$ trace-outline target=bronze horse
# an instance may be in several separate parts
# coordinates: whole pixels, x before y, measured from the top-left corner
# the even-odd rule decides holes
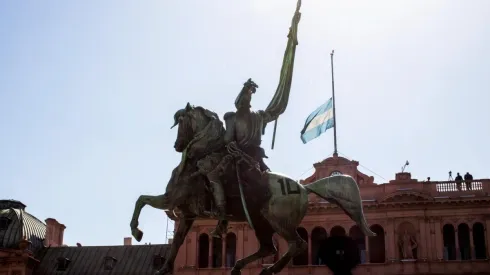
[[[240,270],[253,261],[269,256],[277,252],[272,239],[273,234],[276,233],[285,239],[289,245],[288,251],[273,265],[262,270],[261,275],[279,273],[291,259],[307,249],[307,244],[298,234],[296,230],[306,213],[308,205],[308,194],[313,193],[328,201],[337,205],[358,225],[366,236],[375,236],[365,221],[359,189],[354,179],[349,176],[335,176],[324,178],[307,185],[302,185],[287,176],[277,173],[265,172],[260,175],[260,182],[249,182],[244,189],[245,198],[250,219],[260,246],[257,252],[237,261],[231,272],[232,275],[241,274]],[[183,153],[182,163],[173,170],[165,195],[153,196],[142,195],[138,198],[130,225],[133,236],[140,242],[143,234],[137,227],[139,215],[145,204],[156,208],[180,213],[179,221],[170,250],[163,267],[157,274],[172,274],[177,253],[193,223],[196,218],[214,219],[212,212],[212,198],[208,189],[207,179],[198,167],[205,166],[218,167],[221,159],[228,155],[226,147],[222,142],[223,124],[215,113],[200,107],[191,107],[189,103],[186,108],[176,112],[175,119],[179,127],[175,148]],[[231,221],[244,222],[248,221],[237,190],[238,180],[242,172],[236,174],[236,166],[228,165],[232,167],[222,167],[225,190],[227,197],[227,214]],[[259,197],[246,195],[258,189],[267,190],[266,195]],[[198,162],[207,159],[205,164]]]

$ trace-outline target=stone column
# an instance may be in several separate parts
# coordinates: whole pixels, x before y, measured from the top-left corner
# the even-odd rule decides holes
[[[209,253],[208,257],[209,255],[208,262],[208,268],[212,268],[213,266],[213,237],[209,235],[210,236],[209,241],[209,248],[208,253]]]
[[[311,232],[308,232],[308,241],[307,239],[308,243],[308,265],[312,265],[312,245],[311,236]]]
[[[236,226],[237,230],[236,232],[237,234],[236,253],[236,260],[241,259],[243,258],[244,254],[244,237],[245,239],[244,232],[244,226],[242,225],[238,225]]]
[[[469,228],[470,238],[470,253],[471,253],[470,255],[472,260],[475,260],[476,259],[475,250],[473,234],[473,228]]]
[[[485,229],[484,229],[486,244],[486,257],[487,259],[490,258],[490,237],[488,233],[488,230],[490,230],[490,221],[489,217],[486,217],[485,224]]]
[[[222,259],[221,267],[225,267],[226,261],[226,241],[227,239],[225,235],[224,238],[222,240],[222,257],[221,261]]]
[[[195,229],[190,232],[190,233],[188,237],[189,238],[188,243],[187,253],[186,255],[185,264],[191,266],[196,266],[197,268],[198,263],[197,259],[199,251],[198,250],[198,244],[197,246],[198,240],[198,231]]]
[[[456,226],[455,233],[455,239],[456,255],[456,260],[460,260],[461,258],[459,244],[458,232],[458,228]]]
[[[199,232],[200,230],[198,226],[194,226],[191,230],[190,232],[191,236],[191,244],[188,256],[189,260],[185,260],[190,266],[194,266],[197,268],[199,265],[199,258],[201,257],[200,253],[199,240]]]
[[[370,263],[370,259],[369,244],[369,237],[365,236],[366,248],[366,263]]]
[[[436,255],[435,253],[436,259],[443,259],[444,257],[444,246],[442,234],[442,230],[441,223],[439,219],[435,219],[437,220],[434,220],[434,230],[435,240],[432,242],[435,247]]]
[[[417,250],[418,258],[420,259],[424,258],[426,259],[428,258],[427,253],[427,232],[426,228],[427,220],[426,218],[423,218],[419,220],[419,240],[415,240],[418,242]]]
[[[187,255],[188,245],[190,241],[191,237],[192,234],[188,234],[185,238],[181,247],[181,249],[179,249],[178,256],[177,255],[178,263],[177,260],[174,262],[178,265],[176,266],[186,266],[187,264],[188,259]]]
[[[389,261],[396,259],[396,249],[395,232],[394,219],[388,219],[388,222],[386,228],[386,242],[385,242],[387,254],[386,256]]]

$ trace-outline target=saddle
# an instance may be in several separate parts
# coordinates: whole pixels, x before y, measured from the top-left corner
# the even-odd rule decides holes
[[[240,183],[241,185],[248,208],[259,206],[266,202],[270,195],[267,178],[263,176],[263,172],[260,163],[237,147],[235,143],[231,143],[227,147],[226,153],[222,156],[221,163],[224,157],[226,164],[223,168],[220,178],[223,185],[228,214],[235,216],[239,208],[240,214],[243,208],[240,191]],[[213,213],[215,209],[214,201],[212,198],[212,192],[208,183],[207,194],[206,211]]]

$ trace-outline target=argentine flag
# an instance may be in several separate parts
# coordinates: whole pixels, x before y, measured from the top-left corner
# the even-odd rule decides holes
[[[307,117],[303,130],[301,132],[301,139],[304,144],[316,138],[326,131],[334,126],[333,108],[333,102],[331,97],[329,100],[319,107]]]

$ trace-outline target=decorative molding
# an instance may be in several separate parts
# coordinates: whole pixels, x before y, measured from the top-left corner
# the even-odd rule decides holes
[[[455,198],[440,199],[436,199],[426,194],[414,191],[401,191],[393,193],[387,195],[387,196],[395,194],[399,195],[403,192],[410,192],[418,194],[423,196],[427,196],[428,200],[419,200],[403,201],[397,200],[390,202],[379,200],[377,202],[373,202],[363,203],[363,207],[365,210],[370,209],[385,209],[402,208],[417,205],[426,207],[432,205],[432,206],[441,205],[445,205],[448,207],[452,207],[465,206],[472,205],[480,207],[486,206],[490,206],[490,196],[484,197],[478,197],[471,200],[467,199],[463,200]],[[328,209],[334,209],[338,208],[335,204],[327,203],[311,202],[308,209],[310,213],[319,213],[323,212]],[[485,220],[490,220],[490,215],[485,216]]]
[[[402,234],[404,230],[407,230],[407,228],[402,228],[401,229],[402,225],[407,224],[410,228],[408,229],[410,234],[414,235],[420,233],[420,227],[418,223],[416,221],[418,220],[415,218],[408,218],[404,219],[401,219],[397,220],[397,223],[395,227],[395,231],[397,235],[398,235]]]
[[[381,228],[382,226],[384,230],[387,225],[386,223],[386,219],[369,219],[369,222],[370,226],[377,225],[381,226]]]
[[[392,193],[390,193],[386,195],[379,200],[380,203],[391,202],[401,203],[408,202],[415,202],[417,203],[425,201],[429,202],[430,201],[434,201],[434,198],[427,194],[425,194],[420,192],[409,190],[403,190],[401,191],[396,191]],[[411,198],[410,201],[406,199]]]

